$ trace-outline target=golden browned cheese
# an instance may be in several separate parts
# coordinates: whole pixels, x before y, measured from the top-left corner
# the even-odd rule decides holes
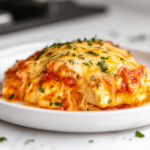
[[[31,106],[52,109],[75,111],[80,110],[101,110],[125,108],[138,106],[143,104],[149,102],[150,92],[150,77],[149,70],[144,66],[138,63],[134,57],[127,51],[118,46],[114,46],[111,42],[93,39],[88,41],[79,41],[81,40],[65,43],[58,43],[37,52],[28,58],[29,59],[19,61],[5,73],[5,77],[3,83],[2,96],[10,101],[16,100],[21,101],[25,104]]]

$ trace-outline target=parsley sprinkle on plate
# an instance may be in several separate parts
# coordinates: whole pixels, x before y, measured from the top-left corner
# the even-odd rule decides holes
[[[136,137],[144,137],[144,134],[140,133],[142,132],[136,131],[135,134]]]

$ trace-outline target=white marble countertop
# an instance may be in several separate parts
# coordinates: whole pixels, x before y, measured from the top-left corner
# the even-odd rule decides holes
[[[22,44],[42,41],[62,39],[72,39],[88,37],[88,38],[93,37],[96,33],[99,38],[112,41],[116,44],[118,43],[122,46],[141,50],[146,51],[150,51],[150,23],[149,14],[141,13],[138,11],[125,8],[120,6],[121,7],[112,6],[109,12],[104,15],[98,14],[58,23],[35,28],[13,33],[0,36],[0,50],[8,47]],[[93,150],[91,149],[98,150],[102,149],[105,150],[134,150],[132,149],[141,150],[148,150],[150,146],[149,142],[150,140],[150,126],[141,127],[141,128],[124,131],[113,132],[103,133],[65,133],[45,131],[27,128],[0,121],[0,137],[5,137],[9,140],[0,143],[0,150],[78,150]],[[144,41],[134,42],[129,41],[129,36],[135,36],[141,34],[148,36]],[[138,130],[146,135],[144,138],[135,137],[135,131]],[[36,141],[25,144],[26,139],[33,139]],[[118,33],[117,37],[112,36],[112,30]],[[88,142],[93,139],[93,144]]]

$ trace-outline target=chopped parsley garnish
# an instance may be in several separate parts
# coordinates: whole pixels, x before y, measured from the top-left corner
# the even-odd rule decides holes
[[[102,40],[98,40],[98,43],[102,45],[100,46],[103,46]]]
[[[120,59],[125,61],[125,59],[124,58],[120,58]]]
[[[82,49],[87,49],[83,47],[82,47]]]
[[[66,55],[67,55],[71,52],[68,51]]]
[[[113,74],[115,78],[116,77],[119,76],[117,74]]]
[[[37,63],[35,61],[34,65],[35,67]]]
[[[92,40],[89,40],[88,43],[89,46],[92,46]]]
[[[79,39],[78,37],[77,42],[81,42],[80,43],[82,42],[81,39]]]
[[[94,38],[92,38],[93,42],[96,42],[97,40],[97,36],[96,34]]]
[[[76,48],[72,49],[74,50],[78,49]]]
[[[93,65],[93,64],[90,60],[89,62]]]
[[[41,87],[39,87],[39,91],[43,93],[45,93],[43,88]]]
[[[85,65],[89,66],[89,64],[87,63],[82,63]]]
[[[93,140],[90,140],[89,143],[93,143]]]
[[[15,95],[16,94],[11,94],[9,98],[9,99],[13,99]]]
[[[99,63],[101,68],[103,72],[107,72],[105,71],[109,69],[105,66],[105,61],[103,60]]]
[[[48,50],[49,48],[50,47],[46,46],[45,50]]]
[[[109,53],[106,51],[102,51],[102,53]]]
[[[87,41],[86,37],[85,39],[84,37],[84,41]]]
[[[50,106],[54,105],[53,104],[53,102],[50,102]]]
[[[142,132],[136,131],[135,134],[136,137],[144,137],[144,134],[140,133]]]
[[[89,108],[87,108],[87,111],[89,111]]]
[[[58,96],[57,99],[60,99],[62,97]]]
[[[49,52],[47,52],[49,53],[45,56],[49,56],[53,53]]]
[[[53,55],[51,58],[55,57],[57,55]]]
[[[82,55],[78,55],[79,58],[84,59],[85,59]]]
[[[94,54],[93,55],[99,56],[99,54],[94,52],[91,50],[87,52],[90,54]]]
[[[70,49],[73,47],[69,44],[68,47]]]
[[[100,66],[100,62],[99,62],[95,65]]]
[[[77,73],[76,78],[79,79],[79,74],[78,75]]]
[[[92,74],[91,78],[94,82],[96,80]]]
[[[99,83],[101,82],[98,82],[97,86],[97,90],[99,87]]]
[[[76,56],[74,52],[72,55],[74,58]]]
[[[62,102],[55,102],[54,104],[58,106],[62,106]]]
[[[109,58],[107,57],[101,57],[101,59],[103,59],[107,60]]]
[[[40,53],[36,55],[36,59],[37,59],[48,50],[47,46],[45,49],[40,52]]]
[[[53,88],[55,86],[53,85],[52,84],[50,88]]]
[[[28,86],[30,86],[30,83],[28,83]]]
[[[34,58],[34,56],[30,56],[33,58]]]
[[[111,98],[109,101],[108,99],[108,103],[112,103],[112,102]]]
[[[69,60],[70,63],[74,64],[74,61],[73,60]]]
[[[40,80],[38,84],[41,84],[41,82]]]
[[[0,137],[0,142],[1,142],[8,140],[4,137]]]

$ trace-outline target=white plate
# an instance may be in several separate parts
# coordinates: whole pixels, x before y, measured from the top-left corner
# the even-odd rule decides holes
[[[34,108],[26,106],[20,103],[9,103],[2,99],[0,99],[0,119],[8,122],[27,127],[35,128],[40,129],[57,131],[68,132],[100,132],[113,131],[129,129],[138,127],[150,124],[150,117],[149,119],[150,111],[150,105],[143,106],[136,108],[108,111],[103,111],[89,112],[91,111],[83,112],[70,112],[64,111],[50,110],[38,108]],[[2,81],[4,76],[4,72],[15,63],[16,60],[24,59],[35,52],[35,51],[40,50],[47,45],[50,45],[54,42],[44,42],[42,43],[36,43],[24,45],[19,46],[6,49],[0,52],[0,81]],[[137,59],[141,63],[145,65],[150,68],[150,53],[132,50],[131,52]]]

